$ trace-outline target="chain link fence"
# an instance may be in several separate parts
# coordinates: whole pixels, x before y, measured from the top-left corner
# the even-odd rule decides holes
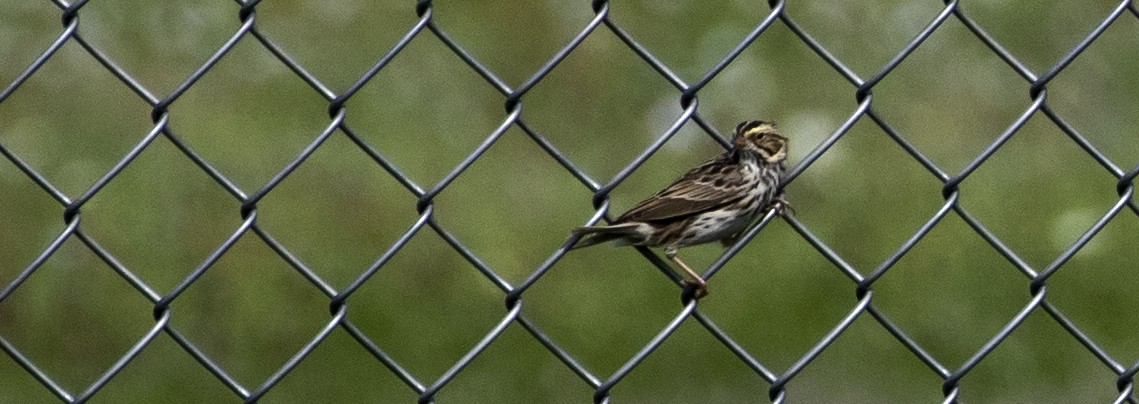
[[[93,61],[115,77],[118,88],[127,90],[149,106],[150,127],[97,179],[73,193],[30,161],[43,151],[23,151],[13,146],[19,126],[6,125],[0,134],[0,155],[10,184],[17,168],[19,180],[34,182],[34,186],[0,190],[7,198],[17,192],[47,196],[61,209],[64,227],[2,229],[9,237],[33,239],[48,230],[53,234],[31,259],[0,258],[0,346],[15,367],[0,372],[6,380],[34,378],[36,387],[66,402],[83,402],[115,388],[115,382],[152,351],[179,351],[193,359],[191,365],[205,370],[236,398],[252,403],[278,389],[289,376],[332,339],[347,336],[361,349],[358,355],[380,365],[368,369],[393,375],[419,402],[467,401],[461,394],[448,396],[457,377],[489,370],[485,366],[474,366],[487,351],[523,339],[539,343],[545,354],[571,373],[546,383],[576,384],[592,392],[577,397],[553,397],[559,401],[640,401],[649,399],[620,393],[628,376],[661,354],[657,350],[677,336],[678,329],[697,327],[729,352],[734,369],[757,377],[751,383],[767,395],[747,398],[787,402],[804,371],[818,366],[820,356],[849,333],[856,321],[870,322],[893,337],[878,342],[902,347],[922,364],[924,371],[940,380],[940,386],[919,386],[920,389],[939,391],[945,402],[956,402],[971,387],[963,380],[991,358],[994,351],[1024,327],[1030,316],[1044,314],[1065,331],[1065,338],[1077,343],[1112,375],[1117,394],[1112,401],[1134,403],[1134,375],[1139,370],[1139,358],[1113,355],[1089,332],[1065,314],[1064,307],[1049,298],[1049,281],[1108,225],[1139,213],[1134,196],[1139,167],[1122,166],[1049,105],[1049,85],[1113,26],[1130,27],[1139,21],[1139,6],[1129,0],[1115,3],[1085,34],[1046,69],[1032,70],[984,28],[958,0],[937,4],[937,13],[929,15],[915,34],[890,59],[868,75],[860,75],[799,23],[802,14],[787,10],[788,2],[772,1],[762,14],[746,16],[753,24],[715,63],[690,81],[658,56],[659,50],[646,45],[623,24],[609,1],[579,2],[573,6],[590,10],[592,17],[587,22],[573,28],[575,34],[521,81],[504,79],[500,73],[479,59],[466,43],[449,33],[450,28],[435,15],[444,6],[431,1],[409,2],[401,8],[415,19],[369,68],[341,90],[318,77],[259,25],[259,14],[273,2],[237,1],[236,6],[215,4],[227,13],[234,10],[240,24],[225,41],[170,91],[159,92],[133,76],[99,42],[83,32],[81,20],[99,2],[52,0],[62,24],[51,42],[15,77],[9,77],[0,92],[0,108],[27,90],[24,85],[56,58],[61,58],[61,48],[77,46],[88,61]],[[713,294],[705,300],[669,308],[671,318],[627,355],[618,351],[606,355],[620,363],[614,371],[600,371],[604,366],[590,365],[558,338],[566,338],[564,329],[557,332],[547,330],[548,324],[525,309],[532,286],[551,282],[552,270],[566,259],[572,239],[546,252],[519,280],[503,274],[503,270],[481,256],[486,254],[470,245],[487,242],[465,238],[438,215],[438,200],[481,161],[496,159],[493,148],[511,136],[526,140],[530,151],[553,159],[563,172],[572,176],[578,187],[589,192],[578,194],[571,203],[594,208],[593,215],[550,231],[568,238],[570,228],[588,223],[597,223],[619,211],[611,209],[614,194],[680,133],[693,127],[722,146],[728,145],[725,131],[737,122],[713,122],[700,107],[702,92],[775,28],[791,32],[787,37],[809,48],[818,63],[838,73],[850,86],[843,91],[853,97],[856,106],[838,127],[816,143],[797,141],[795,126],[782,125],[800,153],[783,186],[790,187],[792,203],[797,205],[797,215],[777,217],[769,213],[746,233],[746,236],[718,256],[705,269]],[[1096,213],[1094,223],[1082,229],[1079,236],[1046,265],[1033,265],[962,203],[962,186],[1034,118],[1044,118],[1114,180],[1115,195],[1109,209]],[[1000,67],[1021,77],[1031,102],[958,171],[936,163],[875,108],[875,89],[950,23],[962,26],[1004,64]],[[679,113],[668,113],[668,121],[649,143],[613,176],[599,176],[582,167],[577,157],[560,149],[542,126],[528,122],[527,97],[570,57],[593,57],[581,48],[591,38],[615,38],[622,49],[670,85]],[[180,101],[206,78],[219,63],[245,47],[270,52],[277,65],[308,87],[301,91],[317,96],[328,106],[323,128],[307,135],[307,144],[274,171],[268,180],[249,187],[179,133],[179,116],[193,110],[179,110]],[[436,181],[409,174],[385,152],[384,138],[374,139],[351,123],[354,117],[374,113],[360,108],[347,107],[377,77],[385,72],[416,41],[439,41],[453,57],[441,62],[466,65],[461,68],[480,76],[484,87],[496,91],[505,110],[493,127]],[[1017,295],[1015,305],[1020,308],[996,332],[977,328],[986,341],[959,361],[935,353],[914,333],[929,334],[891,319],[890,312],[875,302],[876,285],[949,217],[957,217],[1023,277],[1029,296]],[[855,264],[810,224],[811,203],[796,198],[794,184],[817,171],[816,163],[833,153],[832,147],[861,122],[878,128],[891,149],[903,151],[939,183],[942,200],[937,210],[873,267]],[[439,373],[410,371],[416,358],[389,354],[390,342],[368,332],[348,311],[372,310],[353,304],[362,289],[385,282],[379,274],[391,267],[417,235],[434,232],[443,242],[439,249],[457,252],[474,272],[496,288],[506,307],[494,314],[497,323],[476,331],[480,337]],[[227,231],[224,241],[212,245],[205,259],[194,259],[192,270],[179,274],[168,288],[126,263],[121,254],[98,240],[108,232],[89,229],[85,218],[91,204],[126,172],[141,164],[140,156],[158,148],[167,148],[162,156],[180,161],[144,166],[153,171],[167,164],[193,164],[193,170],[209,177],[209,187],[223,191],[231,202],[227,215],[239,215],[241,223]],[[793,232],[785,233],[806,241],[814,252],[832,265],[828,270],[848,277],[847,289],[855,292],[852,304],[847,296],[830,296],[832,302],[842,302],[843,315],[820,335],[800,334],[809,346],[794,357],[789,366],[775,366],[763,359],[762,348],[738,341],[748,333],[724,327],[702,306],[716,301],[718,288],[727,287],[719,273],[745,250],[757,247],[774,223],[784,222]],[[397,194],[380,194],[383,204],[417,212],[410,226],[389,225],[374,230],[392,241],[375,251],[376,258],[342,283],[330,279],[281,238],[289,235],[264,225],[262,207],[282,185],[307,167],[321,163],[309,160],[323,150],[353,149],[366,155],[366,160],[352,160],[382,170],[383,176],[402,186]],[[12,299],[36,279],[44,276],[47,263],[69,254],[64,247],[70,243],[98,258],[98,271],[113,271],[130,288],[89,292],[131,294],[149,302],[134,301],[115,310],[153,315],[153,322],[143,331],[125,331],[131,343],[124,351],[107,346],[91,348],[115,359],[83,382],[61,382],[58,369],[43,365],[42,351],[81,349],[40,347],[10,338],[18,330],[1,324],[14,313],[33,310],[36,300]],[[328,315],[317,332],[298,337],[305,339],[298,350],[276,341],[262,341],[288,351],[288,359],[272,365],[275,371],[257,381],[234,374],[243,366],[217,359],[218,354],[204,345],[216,346],[216,340],[257,338],[239,335],[209,335],[209,314],[192,313],[198,306],[180,304],[195,289],[226,288],[225,281],[209,281],[210,273],[248,239],[270,249],[273,259],[288,266],[294,279],[302,279],[308,294],[298,300],[327,302]],[[656,252],[646,249],[636,251],[670,281],[679,286],[681,278]],[[4,397],[22,397],[32,394],[28,386],[4,383]],[[775,298],[756,296],[760,310],[782,310]],[[512,178],[508,184],[527,188],[521,192],[544,193],[542,186]],[[77,293],[75,283],[40,286],[59,293]],[[586,278],[597,272],[565,268],[558,270]],[[516,335],[503,342],[509,328],[524,330],[525,339]],[[414,317],[430,307],[409,307],[404,314]],[[367,216],[351,207],[342,213],[352,218]],[[1112,49],[1133,59],[1139,49]],[[164,246],[134,246],[161,255]],[[10,206],[0,213],[10,218],[20,211]],[[19,40],[4,39],[4,47],[20,46]],[[267,68],[247,65],[252,76]],[[429,146],[419,158],[434,159]],[[665,176],[679,175],[682,170],[670,167]],[[312,198],[339,198],[325,191]],[[862,392],[877,397],[891,397],[884,392]],[[339,146],[327,146],[335,139],[349,142]],[[624,268],[605,269],[607,272],[636,271]],[[666,398],[673,390],[658,386]],[[606,60],[589,59],[589,63],[604,65]],[[741,116],[736,121],[770,116]],[[176,348],[155,346],[174,341]],[[173,243],[187,242],[175,233]],[[620,288],[636,288],[641,286],[631,282]],[[253,276],[253,271],[226,276]],[[272,119],[291,119],[271,112]],[[195,320],[178,323],[179,315]],[[415,134],[384,134],[387,136],[419,136]],[[768,276],[751,270],[747,276]],[[274,321],[292,321],[289,314]],[[803,387],[819,391],[827,386]],[[509,250],[509,241],[497,246]],[[669,299],[679,296],[678,286]]]

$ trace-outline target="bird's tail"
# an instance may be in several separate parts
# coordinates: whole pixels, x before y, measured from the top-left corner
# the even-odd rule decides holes
[[[610,241],[623,239],[629,236],[637,234],[638,223],[626,223],[617,225],[601,226],[589,226],[579,227],[572,230],[571,234],[575,236],[584,236],[570,249],[576,249],[590,246]]]

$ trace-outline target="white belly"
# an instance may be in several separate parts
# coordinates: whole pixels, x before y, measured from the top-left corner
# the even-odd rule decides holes
[[[720,215],[710,212],[702,214],[695,219],[686,231],[686,237],[683,238],[682,246],[701,244],[719,240],[731,236],[744,230],[751,221],[752,215],[742,215],[732,216]]]

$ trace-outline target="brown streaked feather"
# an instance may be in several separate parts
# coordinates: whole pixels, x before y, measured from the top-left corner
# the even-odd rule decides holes
[[[738,187],[744,180],[737,169],[722,169],[726,167],[734,167],[730,154],[725,154],[691,170],[655,195],[641,202],[614,221],[617,223],[659,221],[694,215],[734,203],[740,198]]]
[[[619,224],[607,226],[586,226],[573,229],[571,233],[577,235],[584,236],[571,250],[590,246],[606,242],[624,238],[635,233],[639,225],[634,223],[629,224]]]

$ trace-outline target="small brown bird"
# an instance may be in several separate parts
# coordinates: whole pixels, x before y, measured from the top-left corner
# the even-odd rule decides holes
[[[707,286],[704,279],[676,256],[679,248],[720,240],[725,247],[734,244],[753,221],[770,208],[781,214],[788,205],[781,195],[775,195],[786,169],[784,164],[788,149],[788,140],[781,135],[774,122],[746,121],[736,127],[731,149],[691,170],[656,194],[641,202],[606,226],[591,226],[575,228],[572,235],[586,235],[572,249],[585,247],[609,241],[616,241],[618,245],[664,247],[666,257],[693,277],[688,283],[696,287],[695,298],[707,296]]]

